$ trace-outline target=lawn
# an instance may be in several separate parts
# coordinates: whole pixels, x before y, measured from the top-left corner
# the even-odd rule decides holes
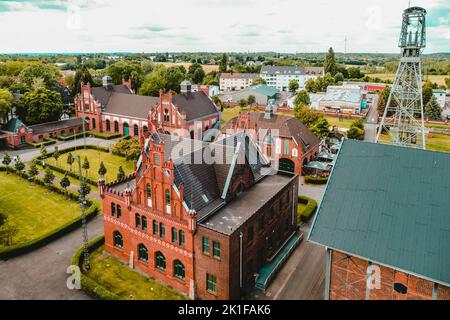
[[[119,166],[122,166],[126,175],[131,174],[135,168],[132,160],[125,160],[125,158],[101,151],[92,149],[88,149],[84,150],[80,150],[72,151],[72,155],[75,157],[80,155],[82,165],[85,157],[87,157],[91,168],[88,171],[88,177],[95,181],[99,178],[98,171],[102,160],[107,170],[105,177],[108,183],[109,182],[116,180],[118,170]],[[53,165],[58,166],[66,170],[70,170],[67,164],[67,157],[69,153],[65,153],[60,156],[57,163],[53,157],[48,158],[44,161]],[[72,166],[72,171],[79,170],[76,161]]]
[[[4,213],[8,216],[8,220],[16,225],[18,232],[13,239],[13,245],[34,239],[55,230],[64,224],[80,216],[80,209],[77,203],[66,198],[43,187],[32,184],[13,174],[7,174],[0,171],[0,212]],[[5,248],[1,244],[0,248]]]
[[[107,254],[103,254],[104,246],[102,246],[91,253],[90,258],[91,266],[91,270],[85,274],[89,277],[108,290],[117,295],[122,299],[129,300],[180,300],[186,298],[172,289],[164,285],[137,272],[132,270],[117,259]]]
[[[339,117],[337,117],[329,116],[325,115],[326,120],[329,122],[330,126],[334,126],[335,125],[339,127],[340,128],[344,128],[349,129],[351,125],[357,119],[352,119],[343,117],[341,120]]]
[[[449,76],[443,75],[428,75],[422,79],[425,81],[428,80],[439,85],[445,85],[445,78]],[[367,76],[374,78],[379,78],[382,80],[389,80],[393,81],[395,77],[395,73],[378,73],[374,74],[367,74]]]
[[[429,150],[439,151],[450,152],[450,135],[448,135],[433,133],[431,138],[427,136],[426,143],[426,149]],[[389,137],[387,134],[383,134],[379,137],[381,142],[385,142],[389,141]]]
[[[156,62],[156,64],[161,64],[168,68],[170,67],[179,66],[184,66],[187,71],[189,67],[189,66],[193,64],[189,62]],[[202,67],[206,74],[212,71],[218,71],[219,67],[218,65],[202,65]]]

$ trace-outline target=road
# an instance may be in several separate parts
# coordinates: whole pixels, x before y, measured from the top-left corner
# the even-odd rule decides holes
[[[365,135],[364,140],[367,141],[371,142],[375,142],[376,138],[378,123],[378,102],[379,98],[378,95],[368,95],[373,98],[373,101],[367,116],[366,118],[365,127]]]
[[[69,276],[66,272],[73,254],[82,244],[82,234],[81,229],[77,229],[45,246],[26,254],[4,261],[0,261],[0,282],[2,287],[0,291],[0,300],[22,299],[26,300],[45,299],[65,299],[69,300],[76,299],[91,299],[81,290],[69,290],[66,285],[66,281]],[[101,215],[96,217],[88,223],[88,235],[90,239],[97,237],[103,233],[103,216]]]

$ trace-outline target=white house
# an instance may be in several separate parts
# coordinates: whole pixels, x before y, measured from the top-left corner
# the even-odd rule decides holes
[[[307,80],[310,79],[315,79],[319,76],[323,76],[324,72],[322,67],[311,67],[289,66],[263,66],[260,71],[260,75],[266,82],[268,86],[274,87],[281,91],[288,91],[290,81],[297,80],[299,84],[299,89],[303,89]]]

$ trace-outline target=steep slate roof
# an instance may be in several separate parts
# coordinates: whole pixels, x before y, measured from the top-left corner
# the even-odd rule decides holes
[[[110,90],[102,86],[100,87],[92,87],[91,89],[91,93],[101,104],[105,106],[107,105],[110,98],[113,93],[122,93],[130,95],[132,95],[132,93],[128,87],[122,84],[123,85],[113,85]]]
[[[143,119],[147,119],[149,111],[159,103],[160,99],[157,97],[146,96],[121,93],[113,93],[110,97],[105,109],[104,113],[108,114],[114,114]]]
[[[309,235],[309,240],[339,251],[353,255],[450,286],[450,153],[437,152],[350,140],[345,140],[339,152],[323,198]]]
[[[190,121],[196,119],[213,114],[218,113],[218,111],[215,105],[211,99],[203,92],[199,91],[200,92],[192,92],[185,94],[178,94],[172,97],[172,103],[178,107],[180,112],[186,112],[186,121]]]
[[[11,118],[7,123],[3,125],[1,129],[4,131],[8,132],[17,133],[20,126],[23,125],[28,128],[30,128],[24,124],[20,119],[16,118]]]
[[[29,126],[32,130],[34,134],[39,134],[53,131],[57,130],[61,130],[77,126],[81,126],[83,121],[81,118],[71,118],[69,119],[68,119],[57,121],[50,122]]]
[[[305,153],[311,149],[311,148],[320,143],[319,139],[304,125],[295,117],[273,114],[270,119],[264,119],[264,113],[260,112],[249,112],[250,118],[250,127],[254,129],[255,123],[259,129],[264,129],[279,130],[279,135],[286,137],[293,137],[298,143],[302,145],[302,152]],[[230,120],[226,125],[225,130],[232,128],[238,119],[238,116]]]

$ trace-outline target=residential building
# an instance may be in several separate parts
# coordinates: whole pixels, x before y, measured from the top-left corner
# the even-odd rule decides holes
[[[433,89],[432,92],[434,96],[435,96],[438,103],[441,108],[444,108],[446,103],[446,90],[444,89]]]
[[[303,166],[312,161],[319,151],[320,140],[304,125],[295,117],[283,115],[273,114],[273,111],[269,105],[265,113],[259,112],[242,112],[236,117],[231,119],[226,125],[223,131],[225,137],[227,134],[227,130],[238,131],[244,130],[250,134],[255,141],[263,141],[260,145],[262,151],[272,163],[278,164],[280,170],[288,172],[293,172],[302,175],[303,171]]]
[[[264,106],[268,105],[271,100],[275,102],[278,98],[280,92],[275,88],[264,85],[260,85],[252,86],[242,90],[233,92],[225,93],[220,96],[222,101],[225,101],[231,105],[237,105],[241,99],[248,100],[249,95],[253,95],[255,98],[255,104]]]
[[[82,132],[82,124],[83,120],[80,118],[73,118],[33,125],[27,125],[17,118],[11,118],[6,124],[1,127],[0,134],[0,141],[3,140],[2,144],[7,147],[12,148],[19,148],[24,146],[30,142],[39,142],[49,138],[55,138],[58,136],[67,136]]]
[[[387,85],[388,84],[382,83],[364,82],[348,81],[344,81],[343,84],[343,86],[358,86],[364,91],[367,93],[370,92],[374,92],[383,90]]]
[[[325,299],[342,300],[403,300],[407,299],[442,300],[450,300],[450,198],[447,193],[450,188],[450,153],[439,152],[352,140],[344,140],[339,151],[320,206],[310,230],[308,240],[323,246],[327,249]]]
[[[363,92],[359,86],[328,86],[327,91],[325,95],[319,102],[320,109],[326,111],[340,112],[344,113],[353,114],[360,114],[362,109],[366,106],[367,101]]]
[[[214,143],[209,143],[188,139],[177,140],[171,135],[146,132],[141,138],[142,153],[133,175],[105,186],[104,180],[99,179],[99,190],[103,203],[105,239],[105,251],[163,283],[192,298],[207,299],[239,299],[254,288],[259,269],[276,255],[289,239],[295,239],[298,186],[298,176],[274,172],[248,136],[241,133]],[[214,156],[215,161],[204,159],[206,154]]]
[[[263,66],[260,72],[260,76],[265,80],[267,85],[276,88],[281,91],[288,91],[290,81],[297,80],[299,85],[299,89],[303,89],[307,80],[310,79],[315,79],[319,76],[323,76],[324,73],[323,68],[310,67],[290,66]]]
[[[183,81],[181,85],[181,94],[175,94],[171,92],[165,94],[161,92],[159,97],[153,97],[137,95],[132,92],[130,82],[125,82],[121,85],[113,85],[111,77],[105,76],[103,80],[103,87],[91,87],[90,84],[82,84],[81,93],[76,100],[76,117],[84,117],[88,122],[89,130],[108,133],[119,133],[125,136],[138,137],[140,131],[146,132],[150,130],[150,122],[154,124],[157,128],[161,128],[170,133],[176,130],[188,132],[194,138],[201,139],[204,132],[219,123],[219,110],[208,95],[202,90],[193,93],[190,81]]]
[[[220,87],[220,91],[225,92],[230,91],[241,90],[246,88],[252,85],[254,79],[260,76],[255,73],[222,73],[220,76],[220,81],[219,83]]]
[[[205,94],[212,98],[213,97],[218,95],[219,93],[219,86],[211,85],[192,85],[191,87],[193,92],[203,91]]]

